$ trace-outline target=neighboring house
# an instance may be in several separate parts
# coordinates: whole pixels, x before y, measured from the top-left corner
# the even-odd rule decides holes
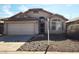
[[[65,24],[67,24],[67,28],[71,26],[78,25],[79,27],[79,17],[75,18],[74,17],[73,21],[70,21]]]
[[[79,33],[79,17],[74,19],[73,20],[75,21],[71,21],[67,22],[67,32],[72,31],[73,32],[77,32],[78,31]]]
[[[4,21],[4,34],[13,35],[25,35],[26,33],[26,35],[41,34],[46,34],[47,32],[47,19],[49,19],[50,30],[50,34],[61,34],[66,32],[66,21],[68,21],[68,19],[67,19],[63,16],[58,14],[54,14],[43,9],[37,8],[33,9],[30,9],[25,12],[21,13],[23,12],[21,12],[11,17]]]
[[[70,25],[72,25],[79,24],[79,19],[74,19],[76,20],[67,22],[68,27]]]
[[[71,39],[79,39],[79,18],[74,18],[76,19],[72,19],[75,21],[71,21],[67,22],[67,37]]]

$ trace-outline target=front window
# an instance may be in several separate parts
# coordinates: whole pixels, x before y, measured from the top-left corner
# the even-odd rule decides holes
[[[56,30],[56,22],[52,22],[52,30]]]
[[[53,19],[51,23],[51,30],[61,30],[61,23],[60,19]]]

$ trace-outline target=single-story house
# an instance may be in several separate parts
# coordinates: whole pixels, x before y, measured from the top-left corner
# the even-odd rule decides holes
[[[67,36],[72,39],[79,39],[79,16],[78,18],[74,18],[73,21],[71,21],[67,22]]]
[[[71,30],[75,31],[79,31],[79,17],[75,18],[74,17],[73,21],[71,21],[67,22],[67,31],[71,31]]]
[[[4,34],[11,35],[26,35],[41,34],[46,34],[47,32],[47,19],[49,19],[49,26],[50,34],[61,34],[66,32],[66,21],[68,21],[68,19],[61,15],[52,13],[43,9],[39,8],[32,8],[34,9],[30,9],[24,12],[21,12],[11,17],[10,17],[4,21]]]
[[[79,17],[75,18],[74,17],[73,21],[71,21],[67,22],[67,25],[79,24]]]

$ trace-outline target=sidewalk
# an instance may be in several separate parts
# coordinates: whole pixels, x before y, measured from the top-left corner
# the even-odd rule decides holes
[[[11,51],[15,51],[26,42],[0,42],[0,52],[4,52]]]
[[[46,51],[39,52],[35,52],[23,51],[17,51],[15,52],[0,52],[0,54],[45,54],[45,52]],[[47,52],[46,54],[79,54],[78,52]]]

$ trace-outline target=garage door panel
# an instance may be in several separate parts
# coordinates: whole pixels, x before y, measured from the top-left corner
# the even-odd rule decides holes
[[[8,24],[8,34],[35,34],[34,31],[35,33],[34,28],[35,28],[34,23],[28,23],[26,24]]]

